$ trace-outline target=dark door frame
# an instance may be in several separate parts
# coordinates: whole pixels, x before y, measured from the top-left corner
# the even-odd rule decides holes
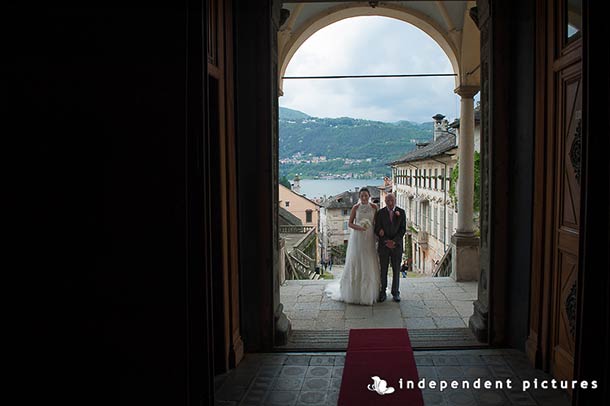
[[[488,79],[481,92],[489,95],[487,113],[483,113],[482,124],[493,131],[493,138],[487,140],[490,149],[487,162],[482,162],[482,167],[489,171],[487,190],[483,187],[481,203],[488,206],[489,235],[487,257],[482,263],[488,273],[482,282],[490,298],[486,316],[489,320],[487,336],[490,343],[524,349],[526,334],[519,318],[524,319],[527,328],[529,308],[528,288],[518,296],[508,292],[525,279],[529,289],[529,270],[519,274],[515,273],[522,263],[530,267],[531,251],[514,242],[529,220],[523,223],[517,231],[510,227],[517,216],[513,204],[517,203],[531,212],[534,166],[524,173],[525,178],[517,178],[511,171],[533,157],[535,53],[532,44],[535,11],[533,4],[524,18],[519,7],[529,7],[530,2],[522,1],[516,6],[514,1],[497,0],[488,11],[492,26],[484,40],[489,41],[490,59],[482,63],[482,75],[487,68]],[[237,81],[236,91],[238,160],[240,204],[240,244],[247,246],[241,255],[243,333],[248,351],[268,350],[273,347],[279,310],[273,307],[276,281],[271,271],[277,266],[277,232],[274,220],[276,212],[277,142],[277,112],[275,32],[279,10],[277,2],[261,6],[245,6],[236,9]],[[598,297],[597,301],[579,303],[579,315],[601,313],[607,319],[607,294],[600,294],[607,286],[607,276],[602,276],[594,263],[608,265],[607,251],[596,250],[608,237],[607,193],[599,193],[600,185],[608,185],[608,172],[594,166],[606,163],[607,139],[600,136],[607,133],[598,117],[607,117],[607,86],[598,86],[607,82],[607,59],[599,63],[600,55],[587,53],[588,49],[603,49],[600,37],[592,36],[586,22],[595,21],[595,26],[603,27],[605,23],[597,20],[603,13],[592,14],[593,4],[584,9],[585,79],[585,108],[589,112],[583,123],[584,133],[591,143],[583,143],[583,224],[582,255],[583,283],[578,285],[584,290],[583,297]],[[585,376],[601,368],[596,358],[587,348],[598,348],[590,342],[593,331],[598,331],[599,321],[582,317],[578,325],[577,376]],[[511,147],[510,140],[516,133],[527,143],[523,148]],[[514,35],[514,28],[524,28],[527,35]],[[525,191],[528,198],[515,200],[519,191]],[[489,7],[489,1],[479,0],[479,9]],[[607,238],[593,239],[593,231],[602,233]],[[518,89],[511,89],[515,83],[528,83]],[[593,98],[606,101],[600,104],[592,103]],[[530,108],[523,109],[522,102],[529,103]],[[597,120],[589,119],[594,112]],[[512,195],[510,203],[504,198]],[[511,328],[517,322],[519,329]]]
[[[573,405],[610,404],[610,369],[610,351],[608,344],[610,337],[610,252],[610,208],[610,166],[608,162],[608,153],[610,146],[606,118],[610,116],[609,102],[610,84],[608,73],[610,69],[609,54],[607,50],[607,39],[610,35],[606,18],[600,2],[583,1],[583,133],[581,173],[582,178],[581,199],[581,232],[579,266],[578,295],[575,355],[575,379],[588,381],[597,380],[602,386],[596,391],[576,389],[573,396]]]

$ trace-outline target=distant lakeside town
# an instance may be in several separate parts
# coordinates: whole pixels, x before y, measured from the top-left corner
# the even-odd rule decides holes
[[[313,164],[332,161],[339,161],[346,165],[350,165],[357,164],[365,162],[371,163],[373,160],[373,158],[358,159],[342,158],[333,158],[329,159],[325,156],[312,156],[309,153],[308,156],[305,156],[300,152],[297,153],[288,158],[281,159],[278,161],[282,164],[299,164],[304,163]]]
[[[306,171],[303,173],[294,173],[299,175],[302,179],[371,179],[376,175],[370,170],[362,172],[345,172],[345,168],[351,166],[360,166],[363,164],[371,164],[375,158],[370,157],[362,159],[342,158],[341,157],[329,158],[326,156],[312,156],[312,154],[305,154],[298,152],[287,158],[279,159],[280,166],[285,165],[315,165],[311,167],[313,173]],[[344,170],[341,172],[328,172],[320,171],[318,164],[330,164],[326,166],[337,166]]]
[[[279,160],[280,168],[280,173],[291,178],[298,175],[302,179],[365,179],[380,178],[389,174],[388,168],[378,163],[379,159],[370,157],[366,158],[348,158],[338,157],[330,158],[326,156],[312,156],[311,154],[305,155],[300,152],[288,158],[283,158]]]

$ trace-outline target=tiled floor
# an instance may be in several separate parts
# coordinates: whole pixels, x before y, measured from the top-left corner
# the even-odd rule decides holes
[[[458,328],[468,326],[468,320],[474,310],[472,304],[477,295],[477,282],[455,282],[451,277],[426,277],[412,278],[401,278],[400,289],[402,299],[400,303],[393,302],[390,297],[385,302],[367,306],[348,304],[332,300],[324,294],[324,288],[334,280],[307,281],[303,280],[288,280],[280,288],[281,301],[284,306],[284,312],[291,321],[293,330],[347,330],[354,328],[403,327],[414,329]],[[340,276],[340,271],[334,275]]]
[[[216,406],[280,405],[285,406],[324,405],[336,405],[341,383],[345,353],[296,353],[248,354],[238,368],[217,378],[216,387]],[[530,367],[523,353],[513,350],[486,349],[473,350],[415,351],[415,357],[420,379],[440,381],[474,381],[478,378],[504,382],[509,378],[514,389],[448,389],[443,391],[428,389],[423,391],[425,406],[444,405],[510,405],[529,406],[533,405],[566,406],[570,404],[568,396],[562,390],[538,389],[522,390],[522,381],[532,382],[551,378],[548,374]]]

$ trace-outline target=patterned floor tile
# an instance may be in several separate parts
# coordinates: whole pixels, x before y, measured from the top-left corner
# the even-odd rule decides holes
[[[436,388],[423,390],[425,405],[476,405],[480,406],[501,405],[533,406],[538,405],[568,406],[570,402],[566,393],[560,390],[531,389],[523,392],[519,375],[529,377],[524,379],[549,379],[550,375],[529,366],[527,359],[519,351],[502,349],[483,349],[477,350],[417,351],[415,357],[419,376],[429,384],[433,381],[437,382]],[[246,354],[242,366],[221,376],[216,381],[215,406],[258,406],[262,405],[317,406],[336,405],[340,390],[345,356],[341,353]],[[505,385],[498,389],[474,389],[474,383],[487,380]],[[438,382],[444,381],[450,385],[454,381],[460,383],[460,388],[439,390]],[[510,390],[506,385],[506,380],[510,380],[513,386]],[[464,382],[470,385],[462,386]]]

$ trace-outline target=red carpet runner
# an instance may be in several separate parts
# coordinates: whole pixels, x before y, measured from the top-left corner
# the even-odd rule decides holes
[[[338,402],[339,406],[391,405],[412,406],[424,406],[421,390],[417,388],[418,376],[414,357],[407,329],[402,328],[388,328],[384,329],[350,329],[349,339]],[[407,389],[407,381],[414,381],[414,389]],[[401,377],[403,384],[401,390],[400,383]]]

